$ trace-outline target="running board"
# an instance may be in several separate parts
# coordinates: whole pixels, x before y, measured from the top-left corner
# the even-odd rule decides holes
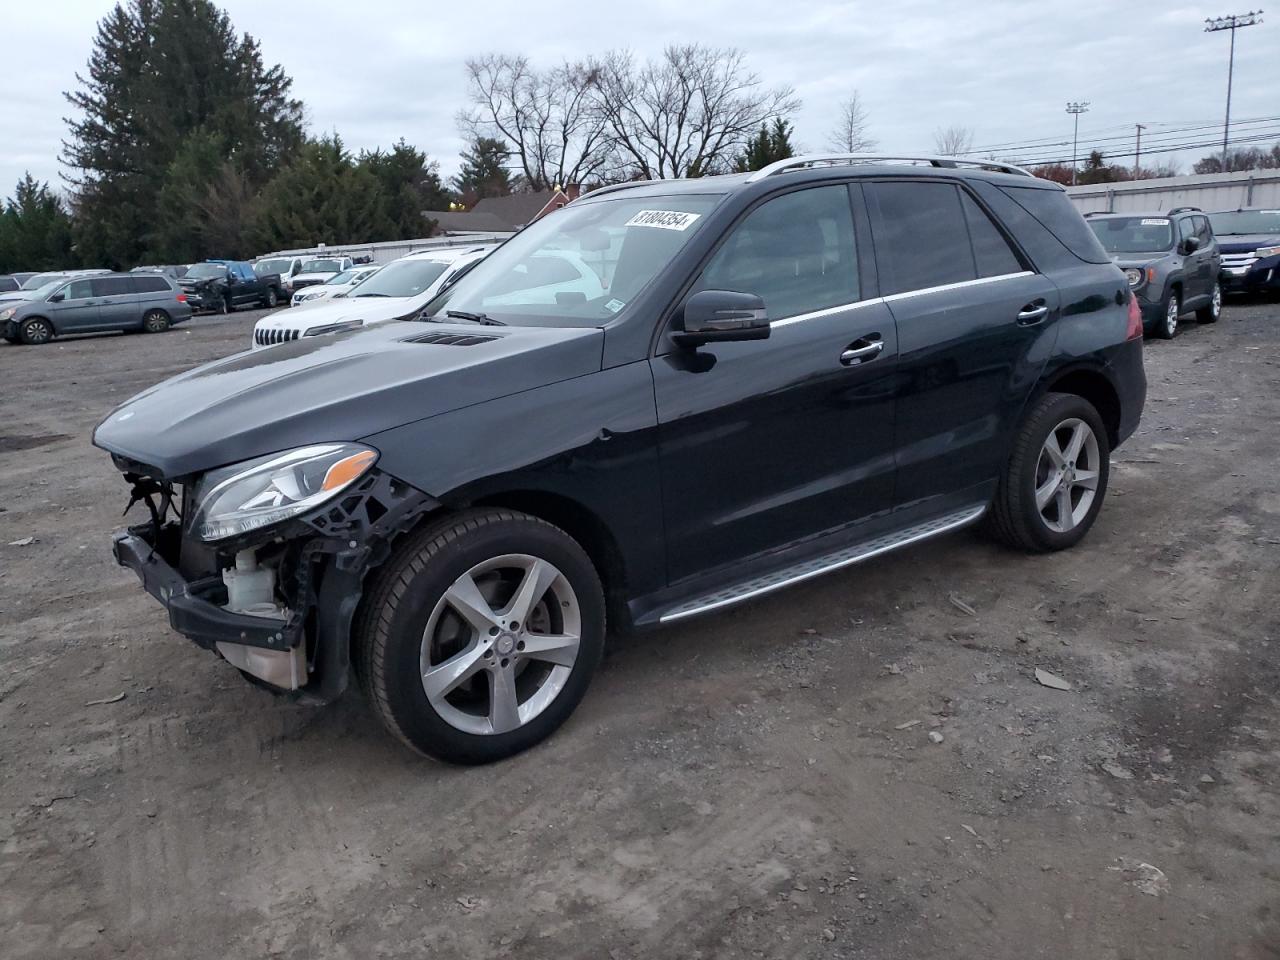
[[[742,602],[860,562],[871,558],[968,525],[979,519],[987,509],[984,504],[958,511],[867,541],[755,578],[681,604],[660,617],[659,623],[666,624]]]

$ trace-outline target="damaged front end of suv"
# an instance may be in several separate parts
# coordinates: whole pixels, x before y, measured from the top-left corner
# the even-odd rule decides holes
[[[314,444],[189,476],[168,477],[154,467],[114,453],[113,460],[132,489],[130,504],[145,503],[150,519],[114,533],[112,547],[116,560],[136,572],[148,592],[166,607],[172,628],[201,647],[217,653],[253,680],[312,702],[330,702],[343,692],[349,679],[349,636],[367,572],[386,559],[392,540],[438,504],[421,492],[377,469],[377,451],[357,443]]]

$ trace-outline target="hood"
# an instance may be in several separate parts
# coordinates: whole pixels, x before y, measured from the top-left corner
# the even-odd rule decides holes
[[[255,329],[293,329],[304,330],[316,326],[333,324],[358,319],[363,320],[367,324],[375,324],[400,318],[414,311],[417,298],[347,297],[336,300],[330,297],[308,308],[305,317],[292,311],[272,314],[263,318],[255,325]]]
[[[1112,255],[1111,260],[1122,269],[1133,267],[1144,267],[1173,255],[1171,251],[1155,251],[1151,252],[1138,252],[1134,253],[1128,252],[1121,254]]]
[[[94,430],[93,443],[104,450],[153,467],[166,478],[177,478],[284,449],[315,443],[358,440],[400,425],[600,370],[604,332],[596,328],[482,327],[477,325],[406,322],[335,335],[294,341],[265,350],[241,353],[194,369],[150,388],[114,410]],[[448,345],[421,341],[443,335],[492,338],[472,345]]]
[[[4,302],[9,306],[13,306],[18,301],[25,301],[30,300],[33,295],[34,291],[30,290],[17,290],[0,293],[0,302]]]
[[[1251,234],[1249,235],[1219,235],[1217,238],[1221,252],[1226,253],[1251,253],[1259,247],[1267,247],[1280,245],[1280,235],[1274,234]]]
[[[186,277],[178,278],[177,283],[181,286],[187,288],[192,288],[213,283],[224,282],[222,277],[200,278]]]

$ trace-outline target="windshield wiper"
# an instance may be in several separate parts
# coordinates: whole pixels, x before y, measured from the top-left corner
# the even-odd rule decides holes
[[[389,297],[389,294],[381,293],[366,292],[362,292],[354,295],[356,297]]]
[[[450,318],[460,319],[476,323],[481,325],[496,326],[506,326],[504,322],[495,319],[485,314],[458,310],[446,310],[445,315]]]

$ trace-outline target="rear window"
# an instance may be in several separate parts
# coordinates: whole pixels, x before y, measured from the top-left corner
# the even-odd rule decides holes
[[[168,292],[170,289],[168,282],[162,277],[158,276],[138,276],[133,279],[135,292],[141,293]]]
[[[1048,230],[1077,257],[1087,262],[1098,263],[1108,263],[1110,258],[1084,220],[1061,189],[1000,186],[1000,190],[1021,206]]]

